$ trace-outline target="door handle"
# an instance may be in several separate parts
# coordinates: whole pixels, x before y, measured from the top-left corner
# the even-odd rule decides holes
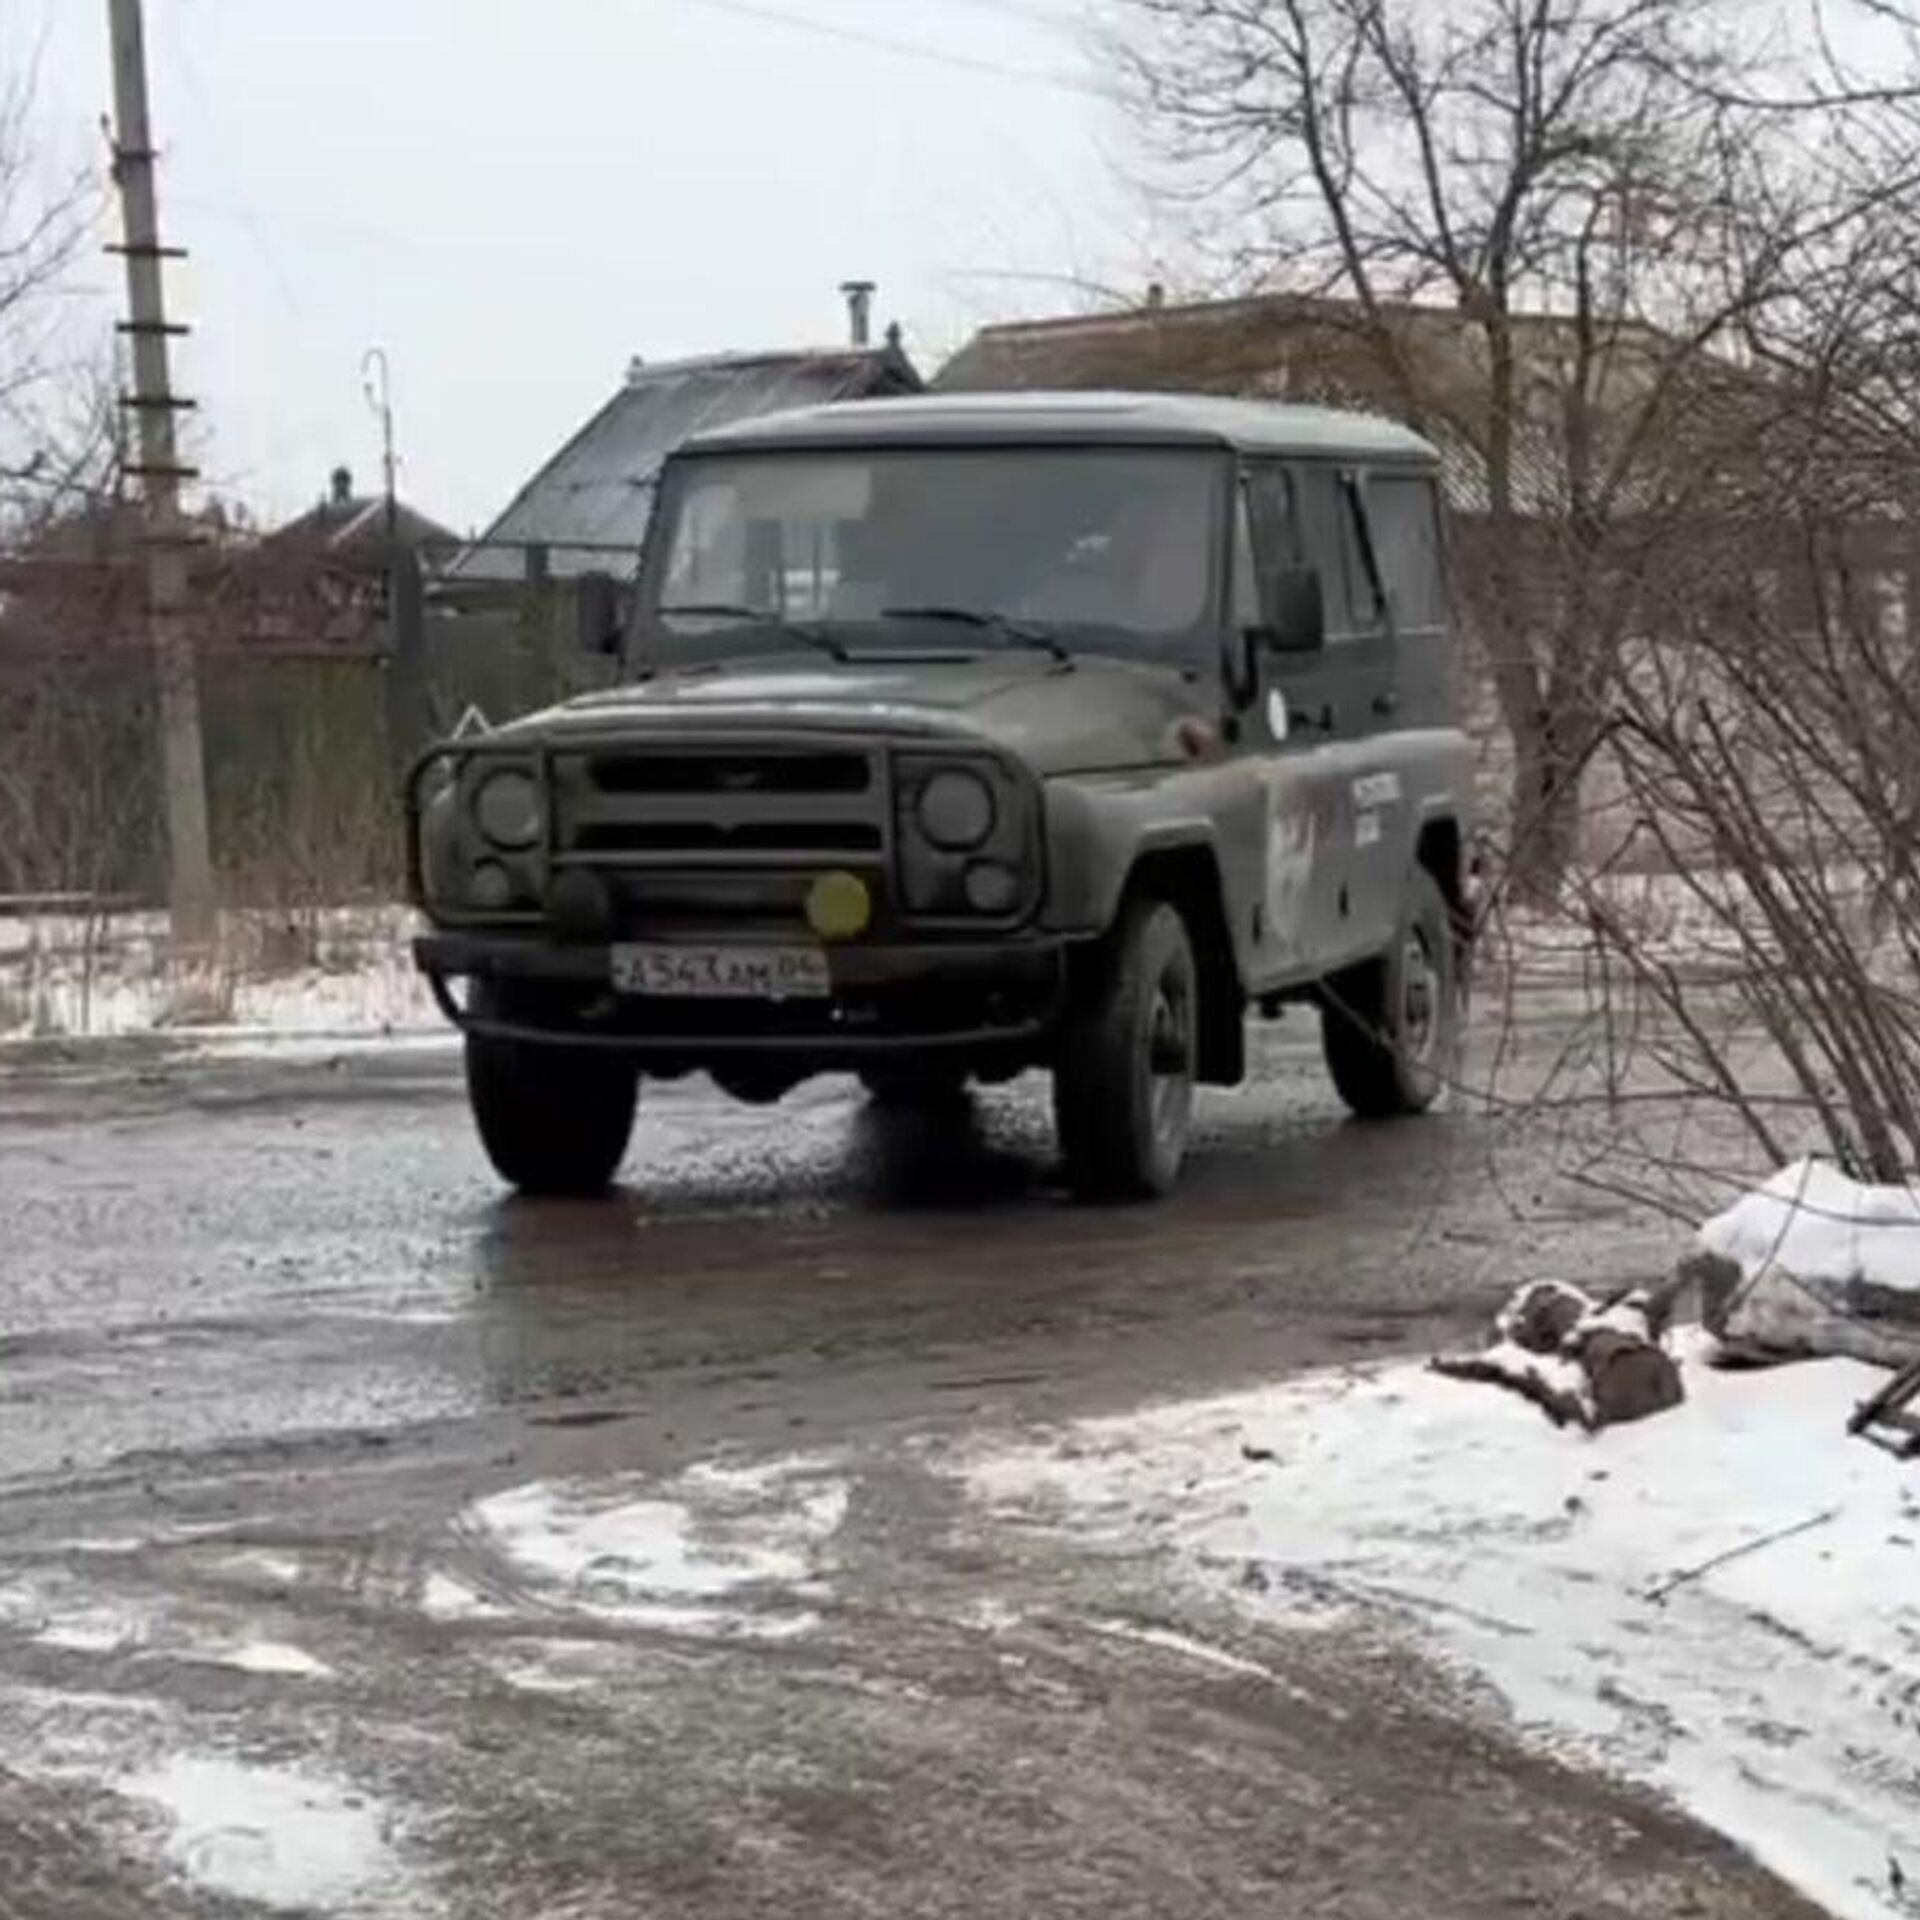
[[[1384,717],[1396,713],[1400,703],[1398,692],[1386,690],[1373,695],[1372,710],[1375,715]]]

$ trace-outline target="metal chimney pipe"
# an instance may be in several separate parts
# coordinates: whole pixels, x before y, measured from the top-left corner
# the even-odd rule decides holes
[[[839,290],[846,299],[848,310],[850,343],[856,350],[870,347],[872,302],[877,283],[867,280],[849,280],[842,283]]]

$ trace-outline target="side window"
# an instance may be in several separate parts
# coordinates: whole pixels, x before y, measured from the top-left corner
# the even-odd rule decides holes
[[[1356,618],[1350,586],[1350,564],[1354,542],[1351,531],[1353,516],[1342,477],[1331,467],[1308,465],[1294,469],[1293,484],[1302,564],[1317,568],[1321,577],[1329,638],[1347,635],[1368,622]]]
[[[1242,486],[1236,497],[1231,592],[1231,624],[1236,634],[1261,622],[1263,611],[1251,529],[1248,489]]]
[[[1275,573],[1302,564],[1300,534],[1292,481],[1287,469],[1277,464],[1261,462],[1247,465],[1243,495],[1251,534],[1251,549],[1258,603],[1264,611],[1272,605],[1266,586]]]
[[[1385,582],[1372,537],[1358,481],[1351,475],[1343,474],[1338,485],[1341,499],[1341,537],[1345,553],[1350,612],[1354,631],[1369,632],[1385,624],[1388,608]]]
[[[1430,477],[1408,475],[1370,477],[1366,490],[1367,517],[1381,574],[1396,625],[1405,632],[1444,627],[1447,617],[1436,493]]]

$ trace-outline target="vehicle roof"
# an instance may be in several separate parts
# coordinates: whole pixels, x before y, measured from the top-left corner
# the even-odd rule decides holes
[[[1376,415],[1330,408],[1193,394],[1148,392],[1012,391],[991,393],[935,394],[838,402],[764,415],[692,437],[682,446],[687,453],[899,444],[914,446],[1048,444],[1204,445],[1260,453],[1434,462],[1436,449],[1410,428]]]

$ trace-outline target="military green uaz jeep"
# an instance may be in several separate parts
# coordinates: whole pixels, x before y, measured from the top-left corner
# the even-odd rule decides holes
[[[431,924],[416,954],[443,1008],[465,1031],[470,1099],[484,1146],[504,1179],[536,1194],[602,1190],[627,1149],[641,1079],[705,1071],[730,1095],[766,1103],[819,1071],[855,1071],[885,1104],[951,1100],[967,1083],[1050,1069],[1067,1181],[1082,1195],[1157,1195],[1174,1182],[1187,1146],[1195,1086],[1242,1079],[1248,1012],[1317,1004],[1334,1086],[1358,1115],[1414,1113],[1435,1098],[1458,1026],[1469,751],[1450,714],[1451,653],[1435,451],[1410,431],[1363,415],[1190,396],[1023,394],[850,403],[760,419],[693,440],[666,464],[631,600],[618,607],[604,577],[581,584],[584,640],[618,656],[618,684],[429,753],[409,785],[416,898]]]

